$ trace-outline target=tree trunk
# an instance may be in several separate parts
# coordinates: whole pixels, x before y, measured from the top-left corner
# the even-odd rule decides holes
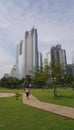
[[[57,97],[57,92],[56,85],[54,85],[54,96]]]

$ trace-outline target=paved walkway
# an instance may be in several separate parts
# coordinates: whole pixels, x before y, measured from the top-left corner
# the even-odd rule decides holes
[[[27,99],[24,93],[23,94],[23,103],[28,105],[31,106],[41,109],[47,111],[54,113],[58,115],[59,115],[69,118],[74,119],[74,108],[62,106],[63,105],[57,105],[43,102],[40,101],[33,96],[31,94],[30,99]]]
[[[13,93],[0,93],[0,98],[8,97],[13,96],[15,96],[15,94]]]

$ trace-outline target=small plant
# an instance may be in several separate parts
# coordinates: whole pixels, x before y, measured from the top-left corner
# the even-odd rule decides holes
[[[16,100],[18,100],[19,94],[20,93],[16,92]]]

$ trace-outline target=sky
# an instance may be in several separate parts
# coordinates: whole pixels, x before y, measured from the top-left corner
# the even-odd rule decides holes
[[[19,42],[24,39],[24,35],[26,30],[31,30],[33,26],[36,28],[37,28],[38,36],[38,45],[39,51],[43,53],[44,55],[48,52],[49,52],[51,47],[54,45],[61,44],[62,49],[66,49],[67,63],[72,63],[72,60],[74,56],[74,0],[0,0],[0,78],[6,73],[10,73],[11,69],[16,63],[16,47]]]

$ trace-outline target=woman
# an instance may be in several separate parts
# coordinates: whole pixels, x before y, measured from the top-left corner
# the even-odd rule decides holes
[[[30,88],[27,86],[25,90],[27,99],[29,99],[30,92]]]

